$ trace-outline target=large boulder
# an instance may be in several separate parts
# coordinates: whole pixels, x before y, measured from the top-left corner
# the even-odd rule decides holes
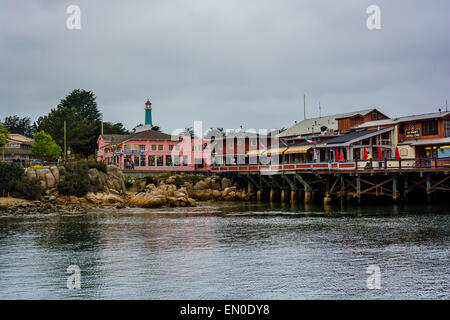
[[[194,189],[197,190],[203,190],[207,188],[208,187],[208,183],[204,181],[199,181],[194,185]]]
[[[136,207],[151,208],[157,208],[161,207],[166,204],[166,200],[163,198],[159,197],[149,198],[133,197],[128,201],[128,205]]]
[[[26,170],[27,181],[28,180],[30,183],[33,180],[37,179],[36,171],[34,169],[30,168]]]
[[[45,176],[46,172],[47,171],[43,168],[40,168],[35,170],[36,172],[37,179],[41,181],[46,180]]]
[[[45,175],[46,184],[48,189],[55,188],[56,186],[57,182],[54,176],[51,172],[50,169]]]
[[[55,166],[52,166],[50,169],[53,176],[54,176],[56,183],[59,182],[60,175],[59,168]]]
[[[221,185],[222,189],[225,189],[232,186],[232,184],[231,180],[225,177],[224,177],[221,182]]]

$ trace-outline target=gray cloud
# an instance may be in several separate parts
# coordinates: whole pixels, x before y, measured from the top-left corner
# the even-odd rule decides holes
[[[449,42],[450,20],[448,16],[450,5],[449,1],[320,1],[230,0],[172,1],[21,1],[0,1],[0,95],[1,117],[11,114],[28,115],[35,119],[57,105],[58,101],[74,88],[93,89],[107,121],[120,121],[130,128],[144,120],[144,101],[151,96],[154,109],[154,122],[170,133],[174,128],[192,126],[195,119],[204,120],[205,126],[269,128],[288,126],[303,118],[303,94],[307,93],[307,116],[317,116],[319,100],[324,114],[338,113],[375,106],[391,116],[435,111],[449,96],[450,46]],[[66,30],[66,7],[71,4],[80,5],[82,12],[82,30]],[[381,6],[382,30],[371,31],[366,28],[366,9],[371,3]]]

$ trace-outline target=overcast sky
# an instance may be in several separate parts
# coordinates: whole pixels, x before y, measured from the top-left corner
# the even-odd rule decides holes
[[[376,107],[389,116],[396,116],[437,111],[450,96],[450,1],[310,0],[205,0],[113,1],[109,0],[59,1],[0,0],[0,118],[13,114],[35,118],[48,113],[70,91],[77,88],[92,90],[106,121],[123,122],[128,129],[144,121],[144,103],[149,96],[153,104],[153,122],[169,132],[176,128],[193,126],[193,120],[204,120],[204,127],[245,128],[278,128],[291,126],[295,120],[303,120],[303,93],[307,96],[307,117],[319,116],[319,100],[323,115]],[[71,3],[81,7],[81,30],[70,30],[66,28],[67,8]],[[381,9],[381,30],[368,30],[366,7],[376,3]]]

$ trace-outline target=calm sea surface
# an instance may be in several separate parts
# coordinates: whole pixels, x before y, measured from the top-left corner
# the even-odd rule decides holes
[[[147,209],[101,209],[84,214],[12,217],[0,217],[0,299],[267,299],[450,299],[450,211],[448,206],[390,206],[334,207],[247,203],[207,203],[195,208]],[[78,265],[81,270],[81,290],[69,290],[66,285],[68,265]],[[379,265],[381,273],[381,290],[368,290],[366,282],[369,276],[366,272],[369,265]]]

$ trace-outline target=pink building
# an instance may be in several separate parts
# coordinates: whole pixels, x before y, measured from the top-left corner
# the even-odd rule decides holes
[[[151,123],[137,128],[135,133],[124,135],[114,135],[102,134],[98,139],[98,160],[111,164],[117,165],[122,169],[127,169],[157,171],[209,171],[211,160],[210,143],[209,139],[192,138],[189,136],[174,136],[153,130]],[[148,106],[149,100],[145,105]]]

